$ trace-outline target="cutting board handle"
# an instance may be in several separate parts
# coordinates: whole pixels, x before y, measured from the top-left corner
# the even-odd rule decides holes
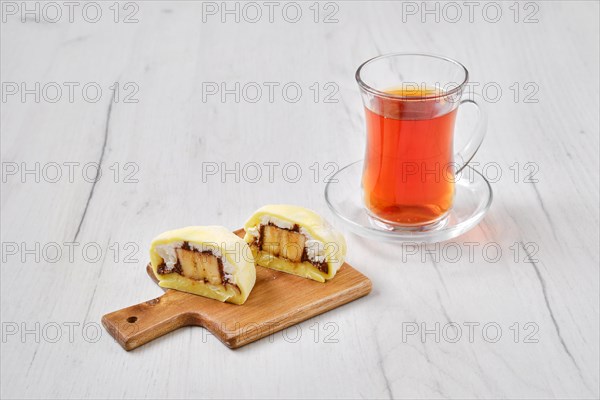
[[[104,315],[101,322],[111,335],[125,350],[129,351],[177,329],[183,326],[192,325],[198,325],[198,314],[187,307],[185,300],[188,294],[169,289],[165,294],[155,299],[151,300]]]

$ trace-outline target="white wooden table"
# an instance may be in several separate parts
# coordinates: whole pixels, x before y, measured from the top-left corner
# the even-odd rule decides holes
[[[412,2],[244,3],[154,1],[39,4],[2,1],[1,48],[2,263],[1,272],[1,398],[599,398],[599,2],[457,3]],[[365,143],[362,108],[353,73],[361,62],[373,56],[394,51],[439,53],[463,61],[489,102],[490,122],[487,140],[474,161],[492,182],[496,200],[481,225],[456,240],[422,248],[377,243],[348,233],[348,261],[374,281],[371,295],[233,352],[201,328],[184,328],[127,354],[99,325],[102,314],[156,297],[162,292],[144,273],[150,239],[165,229],[196,224],[218,224],[237,229],[253,210],[266,203],[297,203],[324,213],[336,224],[323,199],[324,181],[330,172],[361,158]],[[459,123],[467,130],[468,111]]]

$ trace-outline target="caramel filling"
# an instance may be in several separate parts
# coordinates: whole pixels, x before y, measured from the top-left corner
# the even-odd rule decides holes
[[[213,254],[211,251],[199,251],[190,247],[189,242],[184,242],[180,248],[175,249],[177,256],[177,261],[172,269],[168,270],[164,261],[158,266],[157,270],[158,274],[163,274],[176,273],[187,278],[215,285],[229,285],[237,289],[237,285],[231,282],[224,272],[222,259]]]
[[[291,229],[281,228],[271,223],[264,225],[260,225],[259,230],[259,235],[254,245],[259,249],[275,256],[283,258],[296,263],[304,262],[308,261],[316,268],[327,275],[329,269],[326,261],[316,262],[309,259],[305,244],[307,239],[304,235],[300,233],[300,229],[298,225],[294,225]]]

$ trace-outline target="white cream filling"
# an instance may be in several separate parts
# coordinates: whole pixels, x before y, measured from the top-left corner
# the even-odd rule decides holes
[[[258,238],[260,234],[259,229],[260,224],[259,226],[251,227],[250,227],[245,230],[247,234],[251,235],[252,236],[257,239]]]
[[[305,246],[308,259],[313,262],[318,263],[324,262],[326,260],[325,247],[324,243],[313,238],[305,228],[301,227],[299,232],[306,237]],[[276,218],[268,215],[265,215],[261,217],[260,225],[268,225],[269,223],[283,229],[291,229],[295,226],[293,223]],[[258,239],[259,235],[259,226],[256,227],[248,228],[246,232]]]
[[[174,269],[177,259],[176,249],[181,247],[183,244],[182,240],[178,242],[173,242],[163,245],[156,246],[155,249],[158,254],[163,260],[165,264],[165,270],[170,272]]]
[[[320,241],[313,238],[304,228],[300,228],[300,233],[304,235],[307,239],[305,243],[306,250],[307,256],[311,261],[319,263],[324,262],[326,258],[325,247],[324,243]]]
[[[267,215],[263,215],[261,218],[261,225],[267,225],[270,223],[280,228],[287,229],[292,229],[294,226],[294,224],[290,222],[278,219],[274,217]]]
[[[234,274],[236,270],[234,266],[230,264],[226,257],[223,257],[222,252],[217,248],[203,244],[199,244],[188,242],[191,249],[201,252],[208,251],[222,260],[224,277],[229,282],[234,284],[236,283]],[[173,271],[174,267],[177,262],[177,256],[176,249],[183,247],[183,241],[179,241],[175,242],[171,242],[163,245],[159,245],[154,248],[165,263],[165,270],[169,272]]]

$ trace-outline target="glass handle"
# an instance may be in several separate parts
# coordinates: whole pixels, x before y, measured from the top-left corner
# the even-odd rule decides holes
[[[484,100],[480,95],[471,92],[464,94],[460,102],[459,107],[463,106],[465,104],[473,104],[477,108],[479,116],[475,127],[471,137],[464,147],[454,155],[457,166],[455,173],[460,173],[465,168],[475,155],[482,143],[486,133],[487,127],[487,114],[483,106]]]

